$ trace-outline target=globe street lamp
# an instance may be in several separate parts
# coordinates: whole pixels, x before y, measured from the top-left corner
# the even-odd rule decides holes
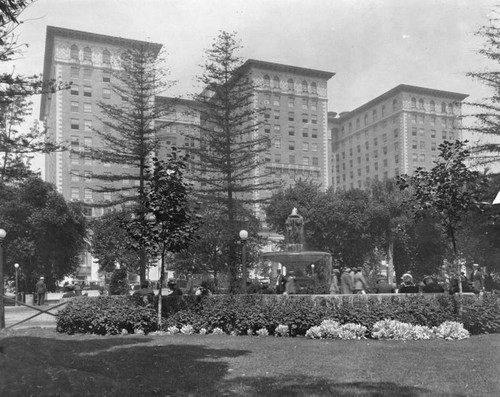
[[[312,278],[314,281],[314,271],[315,265],[313,264],[311,264],[312,274]]]
[[[247,276],[246,275],[246,242],[248,237],[248,233],[246,230],[242,230],[239,232],[239,236],[242,243],[242,283],[241,288],[243,293],[246,293]]]
[[[0,329],[5,329],[5,316],[4,301],[3,297],[4,293],[4,283],[3,262],[4,258],[3,251],[3,241],[6,236],[6,231],[0,228]]]
[[[15,270],[15,284],[16,298],[15,306],[18,306],[18,302],[17,302],[19,298],[18,285],[18,274],[19,264],[17,263],[14,264]]]

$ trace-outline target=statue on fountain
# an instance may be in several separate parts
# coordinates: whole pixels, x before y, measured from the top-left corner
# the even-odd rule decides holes
[[[297,208],[293,208],[292,213],[288,217],[285,223],[286,225],[287,238],[286,240],[287,246],[289,250],[297,251],[303,248],[303,225],[304,227],[303,217],[298,214]]]

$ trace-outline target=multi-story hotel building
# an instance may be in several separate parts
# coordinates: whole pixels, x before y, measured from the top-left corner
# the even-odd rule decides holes
[[[117,95],[111,88],[113,74],[119,67],[119,58],[125,49],[138,45],[147,46],[157,53],[161,48],[160,44],[150,43],[49,26],[47,29],[43,75],[45,80],[53,79],[67,83],[71,82],[71,88],[42,96],[41,102],[40,117],[47,125],[49,138],[59,144],[67,145],[71,150],[53,153],[46,156],[46,164],[45,179],[55,185],[60,193],[68,200],[92,203],[110,200],[109,193],[96,193],[93,189],[99,182],[92,179],[90,174],[125,174],[129,172],[113,165],[96,161],[85,155],[84,147],[99,147],[101,143],[99,137],[93,130],[102,128],[98,103],[102,102],[126,106],[128,99]],[[89,215],[100,215],[103,210],[94,207]],[[126,189],[132,181],[124,178],[121,182]]]
[[[331,156],[332,160],[330,184],[336,189],[366,188],[372,180],[391,178],[401,174],[410,174],[419,167],[431,169],[438,155],[438,147],[443,141],[461,139],[461,103],[468,95],[458,93],[407,85],[399,85],[385,93],[350,112],[337,113],[329,112],[329,128],[332,138]]]

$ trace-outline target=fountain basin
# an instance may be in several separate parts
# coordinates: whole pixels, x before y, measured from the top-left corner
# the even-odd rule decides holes
[[[290,252],[284,251],[282,252],[270,252],[262,253],[262,258],[269,261],[274,262],[280,263],[281,265],[286,267],[287,271],[292,271],[296,272],[299,271],[304,272],[304,269],[308,266],[319,261],[328,259],[332,256],[329,253],[320,251],[310,251]]]

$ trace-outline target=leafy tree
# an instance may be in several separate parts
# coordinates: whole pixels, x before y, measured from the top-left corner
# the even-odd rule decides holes
[[[420,168],[411,177],[405,176],[398,177],[398,183],[401,189],[410,189],[413,196],[412,202],[415,218],[420,219],[424,216],[432,216],[439,222],[443,234],[448,238],[449,248],[447,255],[449,262],[456,265],[454,270],[457,277],[460,275],[459,260],[460,251],[457,244],[459,231],[463,225],[463,220],[470,211],[482,209],[481,197],[486,185],[486,180],[477,172],[468,169],[465,162],[470,153],[465,147],[466,142],[457,141],[453,142],[446,141],[439,146],[440,155],[436,166],[429,171]],[[461,293],[461,282],[459,284]]]
[[[85,219],[78,204],[74,203],[67,203],[51,184],[45,183],[41,179],[33,177],[17,186],[0,184],[0,223],[7,232],[7,236],[4,244],[7,264],[19,263],[24,276],[21,285],[25,291],[29,291],[34,285],[37,279],[43,274],[50,289],[54,288],[55,282],[75,272],[79,264],[78,257],[85,244]],[[7,266],[5,270],[7,275],[11,275],[15,272],[13,266]]]
[[[36,174],[30,168],[30,162],[35,153],[47,153],[62,149],[62,147],[47,140],[46,128],[36,122],[28,129],[24,124],[32,112],[32,96],[56,91],[67,87],[64,83],[53,81],[43,81],[42,75],[25,76],[14,73],[14,66],[12,72],[0,72],[0,181],[6,182],[25,179]],[[31,1],[15,0],[9,0],[0,4],[0,62],[7,64],[22,56],[24,46],[16,42],[18,37],[14,32],[19,23],[18,19],[20,14]]]
[[[156,121],[171,111],[171,102],[155,101],[156,96],[172,86],[172,82],[166,80],[167,71],[163,67],[162,58],[158,56],[158,46],[146,43],[127,49],[121,56],[121,69],[112,75],[111,88],[114,94],[125,100],[125,106],[121,103],[99,102],[101,128],[93,128],[100,141],[98,146],[86,147],[82,155],[102,163],[107,163],[119,169],[119,173],[107,173],[98,168],[90,177],[102,183],[93,189],[99,193],[109,192],[114,196],[110,202],[100,202],[95,205],[108,207],[126,205],[141,214],[140,203],[145,194],[146,172],[147,164],[159,149],[159,135],[164,125],[160,126]],[[145,280],[147,261],[146,253],[140,253],[139,268],[140,281]],[[125,179],[133,182],[125,188],[121,182]]]
[[[89,225],[90,231],[90,246],[93,257],[97,259],[99,263],[100,270],[110,272],[115,269],[116,264],[119,264],[121,268],[127,269],[135,273],[139,272],[140,255],[137,251],[131,248],[130,239],[131,238],[127,231],[123,226],[125,213],[119,212],[111,212],[103,216],[92,220]]]
[[[143,216],[131,220],[128,224],[128,229],[135,242],[135,247],[140,250],[144,250],[152,257],[159,257],[161,265],[160,276],[160,288],[159,295],[161,296],[164,274],[165,257],[167,253],[177,253],[187,248],[194,241],[198,218],[189,205],[190,186],[184,180],[184,172],[186,168],[186,160],[183,156],[179,158],[175,150],[170,155],[168,164],[154,157],[152,167],[148,178],[147,193],[142,197],[141,204],[144,209]],[[161,298],[158,309],[158,326],[161,327]]]
[[[214,41],[212,47],[205,52],[206,58],[202,73],[198,80],[205,89],[195,97],[195,111],[200,113],[201,122],[198,133],[189,136],[196,143],[195,147],[189,149],[190,158],[194,171],[188,176],[198,185],[197,192],[207,207],[214,207],[215,203],[223,209],[223,215],[226,220],[228,261],[234,280],[236,277],[236,268],[237,250],[238,232],[245,223],[246,212],[248,208],[254,208],[265,199],[257,199],[257,193],[270,190],[277,186],[261,168],[264,160],[263,155],[270,145],[269,137],[258,134],[259,117],[265,109],[256,108],[254,104],[254,94],[255,86],[250,75],[242,69],[243,61],[237,54],[241,46],[235,34],[222,31]],[[261,175],[257,177],[256,171],[260,168]]]
[[[109,290],[110,295],[128,295],[130,288],[127,269],[123,267],[120,267],[113,270],[110,281]]]

